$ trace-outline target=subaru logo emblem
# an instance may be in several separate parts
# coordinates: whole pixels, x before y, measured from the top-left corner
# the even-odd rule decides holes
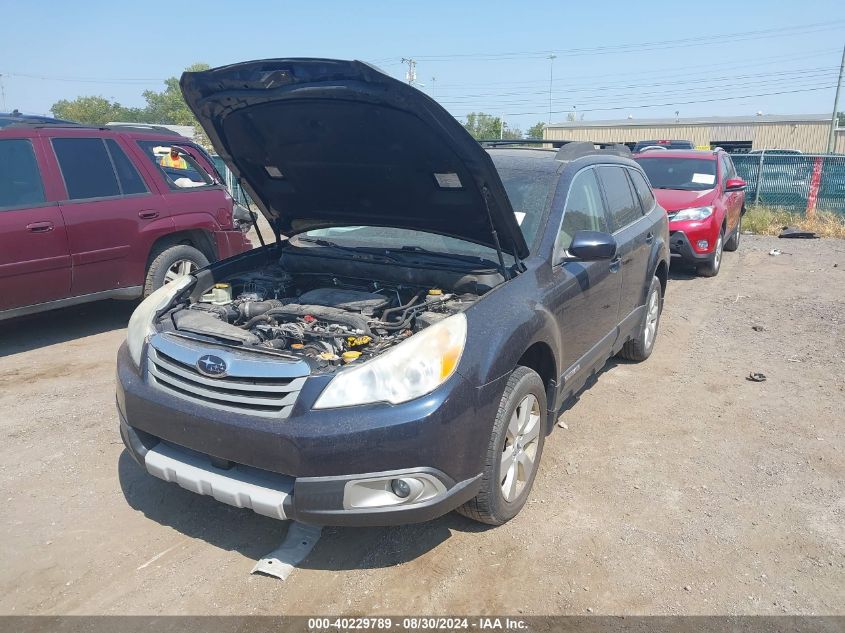
[[[225,361],[221,357],[214,355],[208,354],[201,357],[196,363],[196,367],[201,374],[212,377],[221,377],[226,374],[227,366]]]

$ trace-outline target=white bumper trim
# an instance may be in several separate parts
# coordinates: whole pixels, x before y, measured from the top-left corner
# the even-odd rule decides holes
[[[223,503],[240,508],[249,508],[259,514],[277,519],[287,519],[284,508],[285,499],[290,496],[293,490],[294,478],[239,465],[227,470],[215,468],[206,456],[171,444],[161,442],[145,454],[145,466],[149,473],[168,482],[177,483],[180,487],[198,494],[210,496]]]

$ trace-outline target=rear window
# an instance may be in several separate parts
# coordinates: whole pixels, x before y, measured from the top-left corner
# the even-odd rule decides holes
[[[39,169],[31,142],[26,139],[5,139],[0,141],[0,208],[36,206],[45,202],[43,186]]]
[[[716,161],[712,159],[684,158],[660,158],[638,157],[636,160],[646,173],[651,184],[654,189],[667,189],[697,191],[702,191],[714,188],[716,183]]]
[[[665,149],[695,149],[691,141],[681,140],[649,140],[647,141],[640,141],[635,145],[634,152],[642,151],[644,149],[648,147],[659,147]]]
[[[644,213],[648,212],[653,208],[655,201],[652,190],[641,173],[632,169],[629,172]]]
[[[121,188],[124,195],[138,194],[148,192],[147,188],[135,167],[119,145],[114,139],[106,139],[106,143],[108,147]]]
[[[120,195],[120,188],[106,147],[102,138],[53,138],[52,143],[65,183],[69,200],[74,200],[116,196]]]

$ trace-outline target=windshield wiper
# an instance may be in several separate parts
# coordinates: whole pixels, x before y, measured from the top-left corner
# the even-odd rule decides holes
[[[376,249],[365,247],[356,247],[341,245],[331,241],[319,238],[305,237],[298,237],[294,238],[298,241],[310,243],[319,246],[352,253],[358,256],[368,258],[377,257],[389,262],[396,263],[396,259],[391,257],[384,249]]]
[[[399,248],[399,251],[446,259],[455,260],[473,264],[481,264],[498,268],[498,265],[492,261],[479,256],[446,253],[428,250],[419,246],[413,245],[404,245]],[[386,249],[386,252],[390,252],[391,249]],[[397,252],[394,248],[393,252]]]

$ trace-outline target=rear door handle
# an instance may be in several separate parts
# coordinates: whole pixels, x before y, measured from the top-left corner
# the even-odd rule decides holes
[[[159,217],[159,212],[155,210],[143,210],[138,213],[139,218],[144,219],[154,219]]]
[[[54,223],[47,221],[43,221],[41,222],[36,222],[26,225],[26,230],[30,232],[36,233],[40,233],[52,231],[54,228]]]
[[[614,259],[610,260],[610,267],[609,265],[610,272],[615,273],[620,270],[622,264],[622,260],[621,256],[616,256]]]
[[[645,240],[647,244],[651,244],[654,240],[654,233],[652,232],[648,232]]]

